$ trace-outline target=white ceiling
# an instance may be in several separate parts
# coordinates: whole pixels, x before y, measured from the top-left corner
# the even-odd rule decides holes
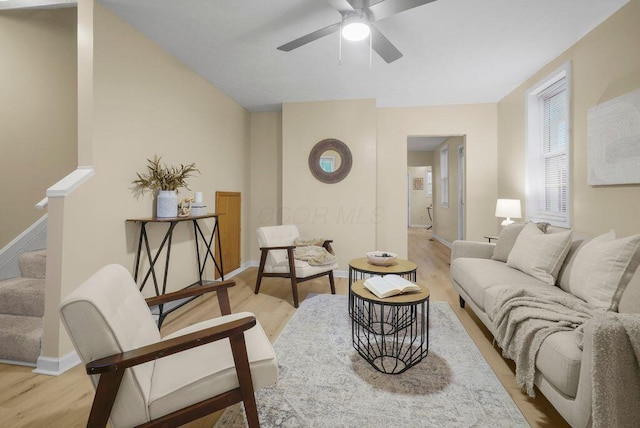
[[[411,152],[414,151],[433,151],[450,137],[448,136],[441,136],[437,137],[431,136],[407,136],[407,150]]]
[[[100,0],[104,5],[250,111],[278,110],[283,102],[375,98],[379,107],[420,106],[497,102],[515,88],[629,1],[627,0],[439,0],[389,17],[375,23],[382,32],[405,56],[388,65],[374,51],[370,69],[368,43],[343,42],[343,65],[339,64],[339,36],[335,33],[289,52],[277,51],[278,46],[340,20],[340,15],[332,5],[340,0]]]

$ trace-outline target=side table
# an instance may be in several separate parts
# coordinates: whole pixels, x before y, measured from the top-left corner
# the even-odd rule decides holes
[[[389,274],[393,274],[401,276],[410,281],[416,282],[416,277],[417,265],[409,260],[397,259],[395,264],[388,266],[383,266],[371,264],[366,256],[349,261],[349,276],[348,285],[350,291],[354,281],[365,279],[372,276],[383,276]],[[351,314],[352,306],[352,298],[349,290],[349,313]]]
[[[152,218],[126,219],[127,222],[140,223],[140,231],[133,277],[137,284],[143,248],[144,248],[149,266],[139,286],[141,292],[144,288],[147,282],[151,277],[156,296],[166,293],[173,232],[178,223],[191,222],[193,226],[198,274],[198,280],[184,288],[212,283],[203,279],[206,265],[210,258],[221,278],[224,282],[222,259],[216,260],[211,248],[217,235],[218,254],[222,255],[217,219],[218,215],[214,213],[204,214],[205,215],[170,218]],[[168,226],[160,245],[153,255],[151,249],[147,232],[147,224],[167,224]],[[158,327],[159,329],[167,315],[195,298],[193,297],[179,301],[175,304],[159,305],[158,318]],[[164,274],[162,280],[161,288],[156,270],[156,264],[161,254],[166,248],[166,257],[164,263]],[[197,220],[213,219],[213,226],[210,236],[205,235]],[[204,250],[202,255],[200,242]]]
[[[363,358],[375,369],[385,374],[400,374],[415,365],[428,355],[429,341],[428,335],[429,317],[429,290],[420,284],[421,292],[403,294],[380,299],[363,286],[364,281],[360,280],[353,284],[349,294],[353,296],[352,331],[352,342],[354,347]]]

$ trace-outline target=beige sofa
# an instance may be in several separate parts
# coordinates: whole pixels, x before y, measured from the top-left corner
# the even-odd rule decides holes
[[[492,259],[497,243],[490,243],[466,241],[455,241],[452,246],[451,261],[451,278],[453,286],[459,294],[461,307],[468,306],[495,336],[494,321],[490,318],[496,297],[501,290],[519,284],[531,287],[558,287],[568,291],[575,259],[589,239],[574,235],[556,279],[556,283],[551,285],[511,267],[505,261]],[[574,332],[563,331],[552,334],[545,339],[540,348],[536,359],[535,384],[539,389],[572,427],[583,427],[591,425],[592,375],[592,327],[588,321],[584,326],[584,348],[580,348],[579,343],[580,337]],[[631,278],[620,297],[618,311],[622,313],[640,313],[640,269],[627,273]],[[503,260],[508,256],[504,252],[510,248],[501,248]]]

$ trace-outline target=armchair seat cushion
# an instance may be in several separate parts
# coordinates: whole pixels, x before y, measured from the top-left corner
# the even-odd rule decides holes
[[[297,278],[304,278],[336,269],[338,268],[338,264],[334,263],[329,265],[317,266],[313,266],[305,261],[295,259],[294,261]],[[287,259],[272,266],[265,266],[264,273],[289,273],[289,263]]]
[[[159,417],[238,387],[236,371],[228,338],[156,360],[151,385],[149,408],[151,418]],[[256,325],[245,332],[245,337],[254,390],[275,384],[277,379],[277,366],[276,357],[268,338],[257,320]],[[195,324],[161,338],[165,340],[191,333],[245,317],[254,315],[246,312],[223,316]]]

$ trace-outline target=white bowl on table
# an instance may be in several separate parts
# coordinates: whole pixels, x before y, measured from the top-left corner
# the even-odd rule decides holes
[[[370,263],[374,265],[383,266],[388,266],[392,265],[396,263],[397,255],[398,254],[386,251],[374,251],[367,253],[367,258]]]

